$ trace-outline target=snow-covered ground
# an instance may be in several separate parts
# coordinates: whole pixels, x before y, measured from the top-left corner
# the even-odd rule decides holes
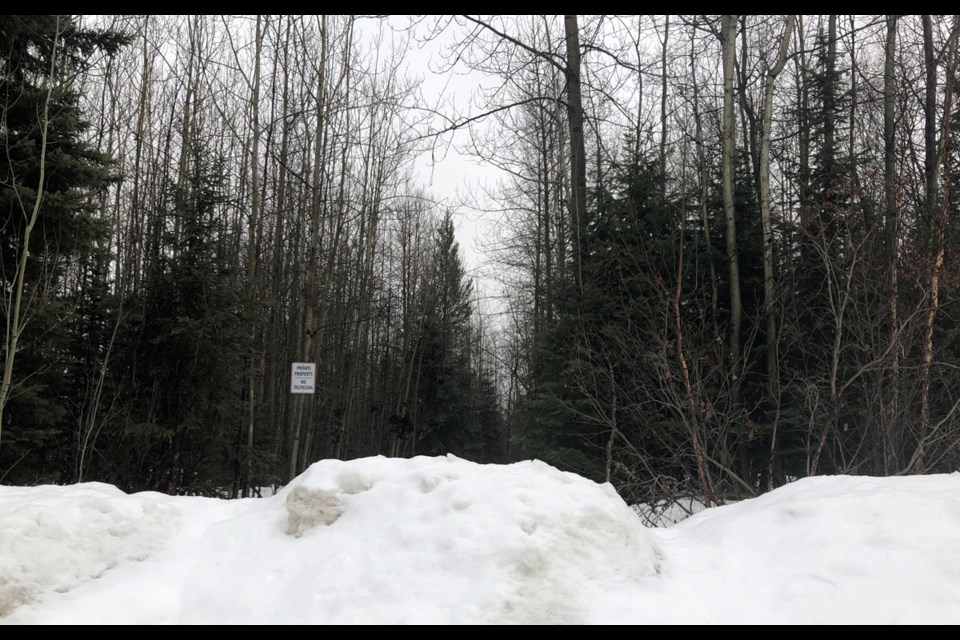
[[[70,487],[0,488],[0,623],[886,623],[960,623],[960,474],[902,478],[824,477],[800,481],[756,499],[703,511],[668,529],[648,529],[612,489],[534,461],[505,466],[476,464],[451,457],[320,462],[271,498],[230,501],[149,494],[126,495],[107,485],[87,484]]]

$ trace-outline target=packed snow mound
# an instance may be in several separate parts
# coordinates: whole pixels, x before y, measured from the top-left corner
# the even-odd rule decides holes
[[[89,483],[70,487],[0,488],[0,618],[43,592],[65,592],[87,580],[97,578],[120,563],[143,560],[162,545],[177,528],[177,513],[149,496],[131,497],[108,485]]]
[[[803,479],[752,500],[704,511],[682,522],[670,530],[688,551],[669,553],[677,575],[705,573],[723,577],[723,588],[709,595],[693,578],[686,581],[693,597],[706,603],[697,618],[704,622],[893,624],[898,623],[960,624],[960,473],[944,475],[885,478],[841,476]]]
[[[610,485],[601,485],[537,461],[505,465],[482,465],[449,456],[442,458],[331,460],[317,463],[273,497],[259,500],[220,501],[191,498],[165,499],[181,511],[185,525],[166,550],[135,566],[128,565],[65,593],[47,590],[43,598],[10,613],[8,622],[353,623],[545,623],[586,621],[592,603],[610,584],[631,583],[658,572],[659,555],[650,534]]]
[[[668,529],[649,529],[610,488],[537,462],[486,466],[448,457],[320,462],[271,498],[229,501],[144,494],[128,496],[104,484],[25,489],[0,487],[0,592],[5,606],[0,623],[610,623],[614,624],[707,623],[960,623],[960,474],[896,478],[826,477],[802,480],[755,499],[704,511]]]
[[[331,460],[317,463],[278,494],[288,509],[287,531],[299,535],[288,570],[299,575],[290,584],[313,583],[306,593],[297,588],[267,596],[273,608],[329,606],[339,622],[365,622],[372,619],[420,623],[581,621],[583,604],[580,591],[609,580],[632,580],[657,573],[658,556],[648,532],[613,489],[535,461],[504,466],[476,464],[451,456],[441,458],[388,459],[378,458],[345,462]],[[301,556],[305,551],[318,562],[304,567]],[[273,557],[264,557],[263,571],[275,566]],[[303,571],[318,571],[321,575],[305,576]],[[315,515],[303,505],[315,504]],[[234,615],[246,615],[241,607]]]

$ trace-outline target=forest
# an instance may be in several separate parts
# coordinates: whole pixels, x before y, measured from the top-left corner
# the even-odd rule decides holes
[[[695,496],[707,505],[761,494],[799,478],[829,474],[882,476],[956,471],[960,463],[960,215],[954,194],[960,174],[957,16],[747,15],[608,16],[0,16],[0,265],[3,288],[0,402],[0,484],[106,482],[127,490],[242,498],[288,482],[317,460],[452,454],[481,463],[536,459],[614,486],[629,503]],[[455,202],[430,192],[421,158],[442,164],[451,149],[497,176]],[[291,394],[291,365],[316,362],[315,394]],[[468,238],[467,211],[487,221],[482,238]],[[477,241],[485,265],[468,265],[464,243]]]

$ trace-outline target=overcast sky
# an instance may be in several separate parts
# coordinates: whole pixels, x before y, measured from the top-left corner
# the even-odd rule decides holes
[[[475,278],[486,311],[495,311],[499,287],[491,275],[492,266],[483,249],[483,238],[491,232],[492,217],[483,213],[484,200],[482,196],[484,188],[493,189],[500,176],[499,169],[461,152],[460,148],[467,139],[466,129],[445,134],[437,140],[430,150],[420,154],[415,161],[416,173],[420,184],[445,207],[449,207],[454,213],[458,240],[470,275]],[[480,88],[492,86],[496,81],[482,73],[459,68],[453,72],[444,69],[449,63],[447,49],[458,35],[454,24],[433,37],[428,37],[436,21],[429,19],[414,26],[414,37],[406,57],[408,74],[421,80],[421,91],[425,106],[438,111],[450,118],[478,112],[472,100]],[[388,21],[389,26],[397,30],[410,28],[411,20],[408,16],[393,16]]]

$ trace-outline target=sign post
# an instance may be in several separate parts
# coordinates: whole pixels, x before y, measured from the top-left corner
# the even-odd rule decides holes
[[[293,362],[291,369],[291,383],[290,392],[293,394],[315,394],[316,370],[316,363]]]

